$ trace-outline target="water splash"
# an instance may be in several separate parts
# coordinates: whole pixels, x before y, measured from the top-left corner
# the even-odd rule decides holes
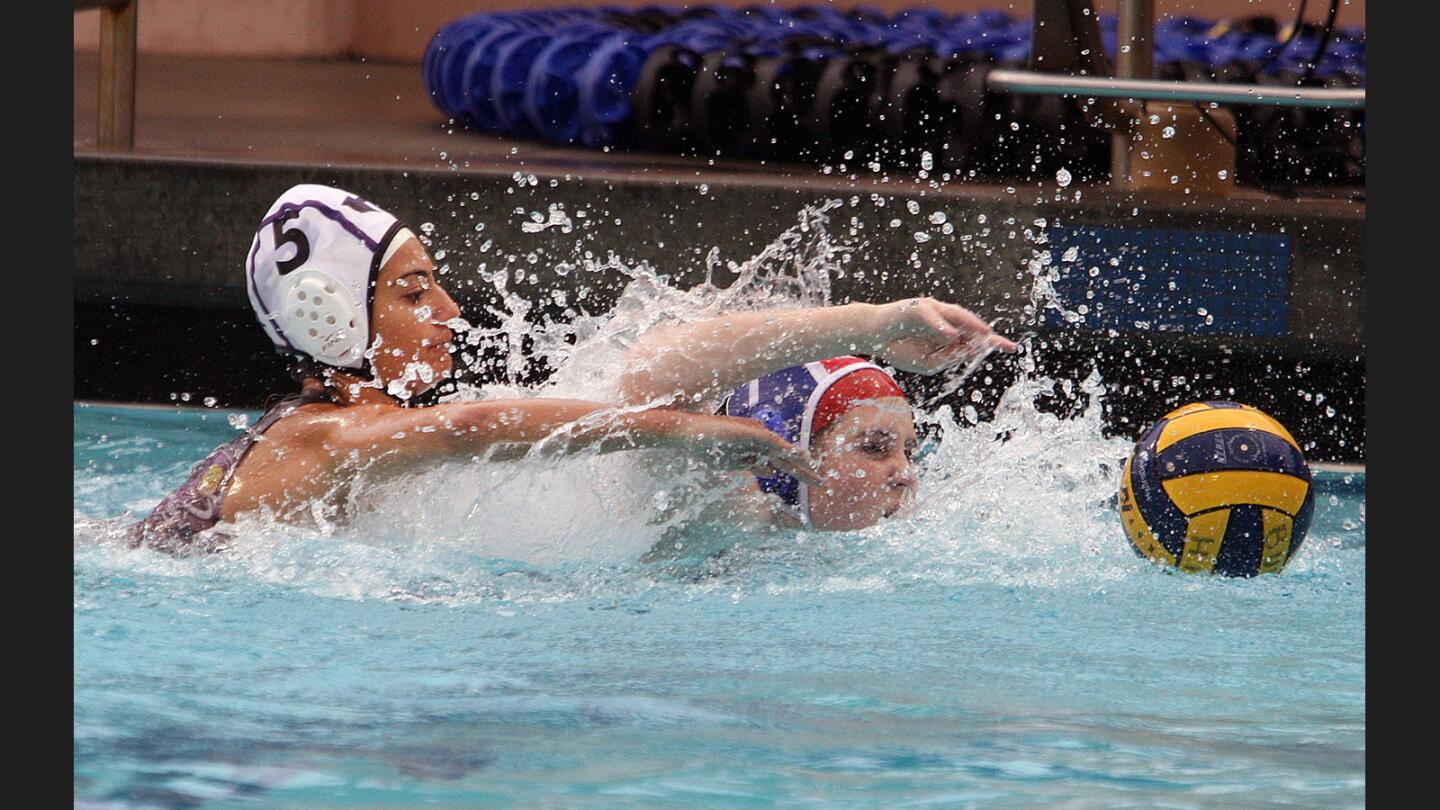
[[[672,497],[678,483],[702,491],[705,473],[691,462],[655,451],[554,461],[534,457],[519,463],[453,462],[399,479],[355,481],[337,510],[355,517],[316,513],[309,527],[296,528],[257,514],[236,525],[232,551],[206,559],[177,559],[125,548],[119,538],[125,521],[76,516],[76,555],[95,571],[143,570],[162,575],[245,578],[341,598],[503,605],[580,598],[635,598],[658,589],[893,589],[916,583],[1105,588],[1110,582],[1154,573],[1126,547],[1111,504],[1128,442],[1103,436],[1100,408],[1104,385],[1095,374],[1078,384],[1045,378],[1022,351],[1019,377],[1003,395],[992,420],[982,422],[973,408],[918,402],[916,419],[939,426],[944,441],[927,445],[917,462],[920,496],[914,507],[873,528],[851,533],[776,532],[760,538],[732,532],[649,562],[652,550],[716,493],[683,502]],[[574,272],[618,275],[627,281],[613,308],[603,314],[532,320],[534,304],[511,290],[508,270],[484,271],[500,302],[488,309],[498,325],[486,329],[458,319],[450,324],[463,350],[488,346],[506,351],[504,379],[483,389],[461,387],[446,400],[545,395],[606,401],[613,397],[626,354],[649,328],[727,313],[830,304],[831,278],[842,270],[852,248],[830,234],[828,212],[843,204],[837,200],[801,210],[796,224],[747,261],[723,261],[715,248],[704,258],[705,281],[683,290],[655,267],[611,256],[577,259]],[[1015,325],[1023,337],[1052,308],[1073,319],[1058,303],[1043,219],[1020,229],[1034,248],[1025,267],[1032,281],[1025,321]],[[1088,404],[1070,418],[1055,416],[1036,404],[1058,388]],[[137,514],[159,497],[156,471],[142,471],[143,489],[123,505]],[[523,386],[526,364],[538,360],[555,371],[541,386]],[[955,393],[988,352],[981,352],[946,382],[943,394]],[[76,489],[113,486],[115,476],[79,476]]]
[[[552,227],[557,228],[563,233],[571,233],[574,227],[573,222],[565,212],[562,204],[554,203],[548,207],[548,216],[539,212],[531,212],[529,221],[521,223],[521,230],[526,233],[538,233]]]

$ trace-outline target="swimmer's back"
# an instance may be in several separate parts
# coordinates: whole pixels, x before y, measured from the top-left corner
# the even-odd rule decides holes
[[[145,546],[175,554],[205,553],[226,545],[226,537],[212,531],[218,522],[231,520],[237,511],[228,500],[241,470],[257,444],[301,408],[318,404],[304,397],[294,397],[282,401],[268,409],[255,424],[242,434],[220,446],[192,467],[186,481],[158,504],[146,518],[129,527],[127,534],[132,547]]]

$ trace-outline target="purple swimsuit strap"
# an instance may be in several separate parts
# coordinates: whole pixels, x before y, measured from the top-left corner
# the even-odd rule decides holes
[[[249,450],[267,429],[299,407],[312,401],[291,399],[281,402],[269,410],[243,434],[220,446],[191,468],[189,476],[183,484],[158,504],[146,518],[127,529],[131,547],[143,545],[174,554],[204,553],[225,547],[223,538],[200,538],[200,534],[214,527],[219,521],[224,496],[236,469]]]

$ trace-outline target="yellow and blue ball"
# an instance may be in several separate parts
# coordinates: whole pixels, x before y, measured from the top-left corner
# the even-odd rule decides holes
[[[1124,467],[1119,503],[1122,523],[1132,546],[1144,557],[1185,571],[1243,577],[1280,571],[1300,548],[1314,511],[1311,473],[1297,442],[1279,422],[1255,408],[1231,402],[1191,403],[1168,414],[1142,436]]]

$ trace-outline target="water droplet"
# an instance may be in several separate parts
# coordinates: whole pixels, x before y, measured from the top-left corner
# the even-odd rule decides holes
[[[1066,187],[1072,182],[1072,175],[1067,169],[1061,168],[1056,173],[1056,180],[1058,185],[1062,188]]]

